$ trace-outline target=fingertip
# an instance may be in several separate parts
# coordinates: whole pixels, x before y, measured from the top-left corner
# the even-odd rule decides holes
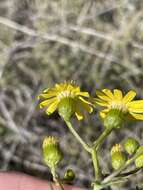
[[[26,175],[26,174],[17,173],[13,172],[1,172],[0,175],[0,189],[5,190],[59,190],[59,187],[51,182],[48,182],[44,180],[38,179],[34,177]],[[82,190],[84,189],[68,185],[64,185],[64,189],[67,190]]]

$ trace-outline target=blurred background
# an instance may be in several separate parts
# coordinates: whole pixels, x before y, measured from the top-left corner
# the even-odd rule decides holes
[[[61,145],[64,153],[64,159],[61,164],[59,170],[62,175],[67,168],[72,168],[76,174],[76,178],[73,184],[85,187],[90,187],[90,182],[93,177],[92,164],[89,156],[74,139],[57,113],[49,117],[39,110],[37,96],[43,89],[51,86],[60,81],[75,79],[84,91],[88,90],[94,97],[95,89],[108,88],[119,88],[126,92],[130,89],[136,90],[138,95],[137,98],[143,98],[143,0],[30,0],[0,0],[0,164],[1,171],[18,171],[45,179],[50,180],[51,176],[47,167],[45,166],[42,158],[41,145],[43,137],[47,135],[54,135],[60,137],[61,141]],[[104,144],[101,153],[102,159],[102,165],[105,173],[111,171],[110,156],[109,152],[112,145],[123,140],[125,136],[131,136],[137,138],[142,144],[143,134],[143,122],[128,125],[124,130],[115,131]],[[76,129],[87,142],[91,142],[98,137],[102,130],[101,122],[96,111],[89,118],[88,114],[83,122],[72,119]],[[114,188],[114,190],[119,189],[134,189],[136,184],[143,181],[142,174],[135,176],[127,183]]]

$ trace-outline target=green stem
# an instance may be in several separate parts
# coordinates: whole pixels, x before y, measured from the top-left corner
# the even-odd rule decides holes
[[[62,182],[61,183],[60,179],[56,173],[56,171],[54,167],[52,169],[51,167],[51,172],[53,177],[53,181],[58,184],[61,190],[65,190],[64,189]]]
[[[143,168],[136,168],[127,172],[122,173],[116,176],[117,177],[127,177],[131,175],[135,174],[141,170]],[[104,178],[109,176],[109,174],[104,174]]]
[[[93,190],[102,190],[104,188],[99,184],[95,184],[97,183],[93,184]]]
[[[135,168],[135,169],[128,172],[117,175],[120,177],[127,177],[131,175],[135,174],[141,170],[141,168]]]
[[[92,155],[92,159],[95,173],[95,181],[100,181],[102,176],[101,169],[99,163],[98,157],[96,149],[92,149],[92,153],[91,153]]]
[[[65,190],[64,189],[62,182],[58,179],[57,178],[57,182],[61,189],[61,190]]]
[[[111,132],[113,130],[109,128],[110,129],[106,128],[96,141],[93,143],[93,147],[95,150],[95,147],[97,151],[103,143],[104,141]]]
[[[84,142],[84,141],[78,134],[74,129],[70,121],[65,121],[68,127],[71,132],[75,137],[78,141],[83,147],[87,152],[91,153],[91,149],[92,150],[89,146],[89,145]]]
[[[55,167],[54,166],[50,168],[51,170],[52,175],[53,177],[53,181],[56,182],[57,181],[57,177]]]
[[[95,179],[94,190],[103,189],[102,187],[104,187],[100,184],[101,185],[97,184],[96,183],[96,182],[100,182],[102,178],[102,174],[98,158],[98,154],[97,152],[102,144],[103,144],[104,140],[105,140],[112,130],[111,128],[106,128],[96,141],[93,143],[92,150],[92,159],[95,172]]]

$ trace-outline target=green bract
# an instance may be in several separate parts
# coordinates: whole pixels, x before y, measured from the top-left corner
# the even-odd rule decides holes
[[[135,164],[137,168],[142,168],[143,166],[143,152],[142,154],[143,150],[143,146],[140,146],[137,151],[137,153],[138,155],[141,151],[141,155],[136,158],[135,163]]]
[[[106,128],[121,128],[123,125],[125,121],[125,118],[124,114],[119,110],[117,109],[114,109],[110,110],[107,114],[107,115],[104,120],[104,124]]]
[[[65,120],[69,120],[71,118],[75,111],[75,105],[76,107],[75,102],[76,101],[71,98],[63,98],[60,102],[58,106],[58,111],[60,116],[64,118]]]
[[[131,137],[127,138],[124,142],[124,147],[127,152],[127,153],[131,155],[135,153],[139,146],[139,144],[137,140]]]

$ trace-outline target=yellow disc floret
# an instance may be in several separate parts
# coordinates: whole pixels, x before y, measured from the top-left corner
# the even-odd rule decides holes
[[[111,151],[111,155],[112,155],[117,152],[122,152],[123,150],[122,146],[120,144],[116,144],[112,147]]]
[[[43,141],[42,148],[43,146],[43,149],[47,147],[48,146],[55,146],[59,143],[59,139],[57,137],[49,136],[50,137],[45,137]]]

